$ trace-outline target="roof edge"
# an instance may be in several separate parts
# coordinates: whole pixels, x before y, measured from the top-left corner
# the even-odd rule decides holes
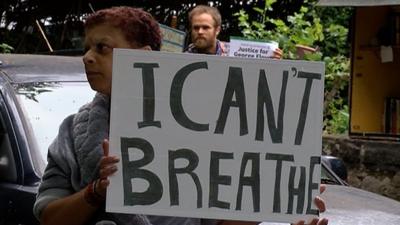
[[[396,5],[400,5],[400,1],[398,0],[318,0],[320,1],[316,4],[319,6],[351,6],[355,7],[366,6],[383,6]]]

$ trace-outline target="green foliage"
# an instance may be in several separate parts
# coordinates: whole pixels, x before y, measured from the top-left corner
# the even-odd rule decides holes
[[[338,55],[342,55],[349,56],[350,45],[350,41],[348,41],[348,28],[350,24],[353,9],[349,7],[315,7],[316,15],[320,18],[322,23],[325,27],[324,32],[328,36],[325,36],[325,41],[322,43],[320,43],[320,48],[324,55],[330,55],[328,56]]]
[[[264,2],[260,1],[224,1],[216,0],[206,1],[202,0],[180,1],[165,0],[161,1],[135,0],[90,1],[72,0],[62,0],[58,1],[50,0],[0,0],[0,15],[1,19],[0,30],[0,43],[7,43],[15,47],[15,52],[20,53],[41,53],[48,52],[48,49],[36,27],[35,19],[43,23],[46,19],[46,24],[43,28],[54,50],[74,48],[75,34],[80,34],[83,30],[81,23],[86,16],[94,10],[98,10],[115,6],[127,5],[142,8],[151,13],[160,24],[170,25],[173,15],[178,16],[177,29],[184,31],[188,31],[188,13],[195,5],[206,4],[212,5],[218,8],[222,16],[222,28],[219,38],[226,41],[231,34],[236,36],[240,34],[237,24],[237,17],[232,16],[232,12],[237,12],[241,9],[245,9],[249,11],[256,6],[263,8]],[[284,1],[276,1],[274,5],[276,12],[272,17],[291,15],[293,12],[298,10],[303,0],[286,0]],[[251,18],[256,15],[250,14]]]
[[[341,25],[334,24],[330,24],[325,30],[325,32],[330,35],[326,35],[326,39],[324,43],[324,49],[323,49],[325,53],[331,55],[336,54],[343,55],[347,55],[348,51],[350,47],[348,40],[347,42],[348,29]]]
[[[343,134],[347,133],[348,129],[349,117],[349,112],[348,105],[343,105],[340,110],[338,107],[331,107],[332,111],[332,115],[331,119],[327,120],[324,120],[324,128],[325,126],[324,132],[330,134]]]
[[[347,91],[349,79],[350,69],[350,60],[346,57],[342,55],[338,55],[331,57],[325,57],[324,59],[326,67],[325,75],[324,112],[324,132],[331,134],[339,134],[346,133],[348,129],[349,117],[348,102],[347,104],[346,98],[342,97],[343,93]]]
[[[255,7],[254,10],[258,15],[259,21],[249,21],[249,16],[246,11],[242,10],[235,14],[238,17],[239,23],[243,36],[250,39],[265,40],[273,40],[278,42],[284,53],[284,58],[293,59],[297,59],[296,46],[297,44],[308,46],[312,46],[317,42],[323,41],[324,39],[323,27],[319,18],[315,17],[311,17],[311,21],[306,19],[315,13],[315,10],[309,11],[308,7],[302,6],[299,12],[297,12],[292,15],[287,17],[286,21],[279,19],[274,19],[267,16],[273,10],[272,5],[277,0],[266,0],[264,8]],[[308,56],[309,59],[313,59],[320,60],[322,55],[317,53]]]
[[[14,49],[13,47],[5,43],[1,43],[3,44],[0,44],[0,53],[11,53]]]
[[[272,40],[278,42],[284,53],[283,57],[287,59],[299,59],[298,45],[313,47],[320,51],[310,52],[305,54],[302,59],[314,61],[324,61],[326,66],[325,86],[324,119],[324,132],[333,134],[344,133],[348,130],[349,116],[347,102],[347,89],[349,80],[350,66],[350,61],[347,56],[349,51],[349,44],[347,40],[348,31],[346,21],[349,21],[351,12],[347,9],[343,12],[339,10],[321,10],[314,7],[313,3],[306,1],[299,11],[287,17],[285,21],[280,19],[273,19],[268,16],[273,10],[272,5],[276,0],[266,0],[264,8],[253,8],[258,15],[259,20],[253,21],[249,21],[249,15],[246,11],[242,10],[235,14],[238,18],[242,34],[246,38],[260,40]],[[345,16],[345,18],[335,19],[337,15]],[[321,16],[321,13],[326,13],[331,16]]]

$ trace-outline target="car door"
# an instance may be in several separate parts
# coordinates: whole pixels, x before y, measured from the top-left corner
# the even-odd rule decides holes
[[[4,98],[4,88],[2,87],[2,93],[0,96],[0,225],[35,224],[40,224],[33,215],[32,210],[36,195],[39,178],[34,174],[30,174],[29,170],[26,170],[24,164],[28,163],[29,156],[26,155],[26,151],[21,150],[24,145],[20,143],[19,144],[21,128],[15,127],[19,124],[16,119],[17,115],[12,115],[11,111],[17,114],[17,111],[9,107],[10,104],[6,104],[6,98]]]

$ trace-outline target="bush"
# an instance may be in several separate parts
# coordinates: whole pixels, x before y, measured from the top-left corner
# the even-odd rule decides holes
[[[3,44],[0,44],[0,53],[11,53],[14,49],[13,47],[5,43],[1,43]]]
[[[348,132],[349,114],[348,104],[347,97],[347,92],[349,80],[350,68],[350,60],[346,57],[342,55],[338,55],[333,57],[325,57],[324,59],[326,67],[325,76],[324,110],[324,132],[331,134],[342,134]]]
[[[296,44],[313,47],[318,51],[306,54],[303,59],[315,61],[325,61],[326,70],[325,81],[324,122],[324,132],[334,134],[346,133],[348,129],[348,123],[349,115],[348,111],[347,90],[349,79],[350,61],[347,56],[349,51],[349,45],[347,40],[348,30],[344,23],[350,19],[350,11],[346,8],[342,13],[338,13],[338,9],[333,10],[321,9],[317,10],[314,6],[313,2],[305,1],[299,12],[287,17],[286,21],[279,19],[273,19],[268,17],[269,12],[273,11],[272,4],[277,0],[265,0],[265,4],[264,8],[253,8],[259,19],[260,20],[250,21],[248,13],[242,10],[235,14],[238,18],[242,34],[246,38],[260,40],[277,41],[284,52],[283,58],[290,59],[298,59]],[[343,16],[347,16],[347,19],[340,18],[340,22],[336,23],[334,18],[321,16],[319,15],[324,12],[332,15],[339,14]]]

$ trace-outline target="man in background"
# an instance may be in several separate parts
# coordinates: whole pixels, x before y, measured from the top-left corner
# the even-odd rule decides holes
[[[226,49],[222,42],[217,39],[218,34],[220,33],[221,27],[221,16],[217,8],[207,6],[203,5],[199,5],[193,9],[189,12],[189,20],[191,32],[191,37],[192,43],[188,47],[187,52],[192,53],[208,54],[217,55],[227,55]]]
[[[224,43],[217,39],[218,36],[221,30],[221,24],[222,22],[221,15],[217,8],[212,7],[204,5],[199,5],[192,9],[189,13],[189,20],[191,32],[191,37],[192,43],[188,47],[186,52],[193,53],[206,54],[227,56],[229,53],[225,47]],[[272,58],[276,58],[278,59],[282,58],[282,52],[280,49],[276,49]]]

